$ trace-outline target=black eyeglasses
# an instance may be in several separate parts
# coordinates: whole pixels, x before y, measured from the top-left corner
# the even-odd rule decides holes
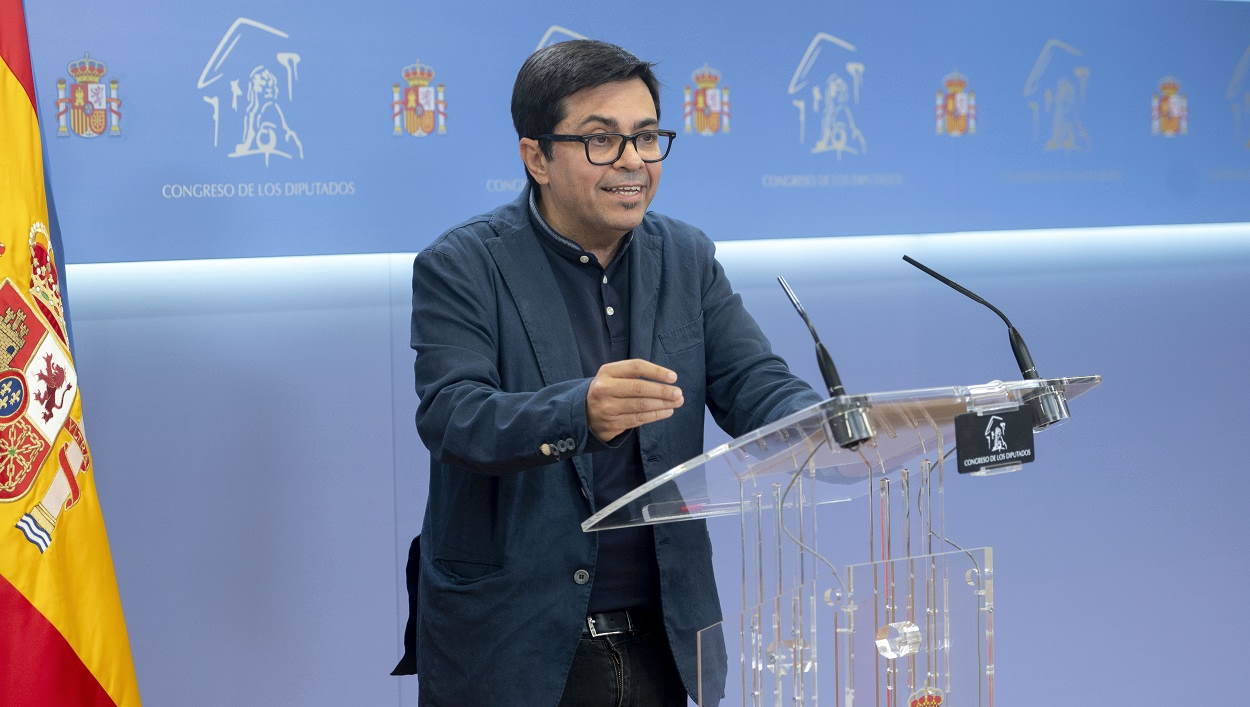
[[[649,163],[659,162],[666,158],[676,135],[675,131],[661,130],[645,130],[629,135],[607,132],[584,135],[554,134],[539,135],[536,139],[563,142],[580,142],[584,143],[587,159],[591,164],[601,166],[613,164],[623,156],[626,143],[633,143],[635,149],[643,161]]]

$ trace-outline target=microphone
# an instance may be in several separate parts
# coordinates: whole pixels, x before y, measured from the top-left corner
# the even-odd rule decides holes
[[[827,349],[821,341],[809,317],[788,283],[783,276],[778,276],[778,280],[790,301],[806,325],[815,343],[817,362],[824,381],[831,397],[837,397],[846,393],[835,366]]]
[[[1026,380],[1041,380],[1028,348],[1020,334],[1003,312],[983,298],[907,255],[903,255],[903,260],[964,295],[988,308],[1000,317],[1008,327],[1009,341],[1022,376]],[[1048,383],[1041,386],[1037,394],[1025,398],[1035,410],[1035,429],[1040,430],[1071,417],[1062,391]]]
[[[846,392],[836,368],[826,347],[820,339],[812,322],[795,294],[784,277],[779,275],[777,279],[797,312],[806,325],[814,341],[818,366],[829,394],[831,398],[842,398],[841,403],[843,407],[832,415],[830,422],[834,439],[843,448],[853,450],[873,437],[873,432],[865,407],[859,402],[846,399]]]

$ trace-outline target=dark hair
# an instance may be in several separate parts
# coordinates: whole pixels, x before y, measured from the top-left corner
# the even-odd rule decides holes
[[[565,116],[563,99],[581,90],[613,82],[639,78],[644,82],[654,102],[657,120],[660,114],[659,84],[652,70],[653,64],[641,60],[619,46],[596,40],[570,40],[545,47],[531,54],[518,71],[511,100],[511,113],[518,138],[531,138],[551,132]],[[541,141],[541,149],[549,159],[553,154],[551,141]],[[533,187],[537,186],[526,169],[527,178]]]

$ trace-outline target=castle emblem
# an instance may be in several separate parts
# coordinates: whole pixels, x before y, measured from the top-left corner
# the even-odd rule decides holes
[[[5,297],[5,301],[0,304],[3,308],[0,318],[0,366],[8,366],[14,358],[26,345],[30,338],[30,325],[26,322],[29,312],[24,303],[13,302],[9,297]],[[12,289],[10,284],[6,289]]]
[[[730,104],[728,87],[720,86],[721,76],[720,72],[706,65],[692,73],[692,80],[696,86],[693,91],[688,85],[684,89],[684,101],[683,105],[684,129],[685,133],[696,132],[702,135],[708,136],[721,132],[729,132]]]
[[[108,70],[104,63],[85,55],[82,59],[71,62],[66,67],[74,82],[67,85],[65,78],[57,78],[56,118],[58,122],[57,137],[68,137],[71,128],[74,133],[85,138],[93,138],[107,133],[114,136],[120,135],[121,103],[118,93],[118,82],[115,78],[106,83],[102,80]]]
[[[1181,93],[1178,80],[1172,77],[1166,77],[1160,80],[1158,93],[1152,95],[1151,108],[1151,134],[1169,137],[1188,134],[1188,115],[1187,98]]]
[[[435,73],[433,68],[418,61],[402,69],[404,87],[397,83],[392,85],[392,103],[393,135],[399,136],[405,133],[417,137],[422,137],[435,133],[446,134],[446,114],[445,85],[440,83],[436,86],[431,86]]]
[[[943,88],[936,93],[936,134],[954,137],[975,133],[977,112],[975,92],[967,91],[968,79],[957,72],[953,72],[944,77]]]
[[[22,368],[30,360],[46,331],[40,319],[10,280],[6,279],[0,287],[0,368]]]

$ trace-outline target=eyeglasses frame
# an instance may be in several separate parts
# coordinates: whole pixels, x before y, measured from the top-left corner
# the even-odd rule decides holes
[[[662,161],[667,157],[677,136],[675,131],[650,128],[631,134],[625,134],[613,132],[601,132],[583,135],[561,134],[545,134],[537,136],[538,141],[546,140],[554,142],[582,142],[584,146],[586,157],[589,163],[596,166],[610,166],[619,161],[624,154],[626,144],[630,142],[644,163],[654,163]],[[623,138],[619,144],[618,155],[609,162],[595,162],[590,155],[590,139],[601,136],[613,136]],[[653,159],[643,158],[637,147],[636,138],[647,134],[654,134],[668,137],[669,141],[666,150],[660,157]]]

